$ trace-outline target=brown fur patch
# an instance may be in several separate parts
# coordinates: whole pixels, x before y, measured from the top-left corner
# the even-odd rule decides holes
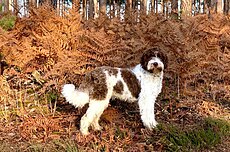
[[[121,94],[122,94],[122,93],[124,89],[123,83],[120,81],[119,80],[113,88],[116,93]]]
[[[108,91],[106,83],[106,76],[103,70],[103,68],[98,68],[93,71],[87,74],[86,74],[85,78],[80,86],[80,89],[84,90],[88,90],[89,91],[89,95],[91,99],[100,100],[104,100],[106,97]]]
[[[118,73],[118,69],[117,69],[110,67],[105,67],[105,70],[109,72],[108,73],[110,76],[113,75],[116,77]]]
[[[122,69],[121,72],[121,74],[124,80],[127,85],[129,90],[131,93],[133,97],[138,98],[139,94],[141,90],[141,88],[140,83],[136,77],[130,70],[126,69]]]

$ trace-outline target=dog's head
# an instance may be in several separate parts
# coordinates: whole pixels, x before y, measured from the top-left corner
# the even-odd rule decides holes
[[[167,56],[163,54],[161,50],[158,48],[151,48],[149,49],[143,53],[142,57],[141,58],[141,62],[140,62],[143,69],[151,73],[156,74],[161,72],[168,67],[167,66],[168,61]]]

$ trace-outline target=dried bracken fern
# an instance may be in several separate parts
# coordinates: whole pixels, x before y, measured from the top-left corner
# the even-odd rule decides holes
[[[3,115],[4,113],[4,111],[8,109],[7,108],[8,106],[12,106],[13,105],[9,105],[13,103],[10,101],[14,100],[14,94],[12,90],[11,90],[9,85],[7,81],[4,77],[0,76],[0,95],[1,93],[0,100],[0,105],[2,113]]]
[[[147,16],[141,16],[139,22],[133,18],[137,16],[136,12],[130,16],[126,16],[124,23],[115,18],[111,20],[105,17],[94,20],[84,21],[78,13],[71,12],[63,17],[57,16],[53,10],[44,6],[38,9],[31,9],[30,17],[18,19],[14,29],[10,32],[0,32],[0,52],[3,57],[1,59],[9,65],[3,69],[0,83],[1,89],[0,103],[2,111],[5,108],[2,103],[7,103],[10,108],[17,108],[16,102],[19,98],[28,94],[26,90],[31,87],[33,93],[29,95],[43,97],[49,91],[57,93],[54,103],[46,103],[49,107],[56,103],[61,104],[59,108],[65,113],[67,108],[62,104],[63,98],[58,98],[61,88],[64,83],[73,83],[78,86],[85,73],[90,71],[99,66],[108,65],[108,66],[129,67],[139,63],[140,57],[144,50],[154,46],[160,46],[169,59],[169,66],[165,73],[163,91],[156,104],[157,112],[157,118],[162,121],[168,121],[177,123],[183,126],[194,124],[199,121],[201,115],[216,115],[229,114],[230,86],[230,68],[229,64],[230,58],[230,30],[229,17],[218,15],[212,15],[211,19],[205,15],[201,15],[181,20],[166,19],[165,17],[150,14]],[[19,128],[21,136],[25,139],[34,138],[44,140],[54,137],[53,132],[59,130],[63,136],[67,136],[77,140],[77,144],[85,150],[90,150],[83,147],[92,147],[96,145],[96,150],[102,150],[103,148],[109,150],[118,150],[124,146],[123,142],[126,142],[127,150],[137,150],[142,149],[157,150],[150,146],[146,146],[145,139],[141,136],[146,134],[141,129],[141,123],[138,117],[138,109],[125,107],[120,111],[124,117],[110,109],[106,112],[102,119],[104,123],[106,122],[105,128],[106,132],[95,133],[84,139],[76,129],[73,129],[74,124],[68,124],[73,120],[80,119],[80,110],[73,110],[74,118],[68,121],[61,111],[59,118],[41,116],[27,110],[33,106],[28,106],[24,103],[29,99],[25,98],[21,98],[22,106],[25,106],[25,113],[18,115],[20,118],[21,124]],[[158,148],[162,150],[161,143],[154,143]],[[34,97],[29,100],[36,102],[39,100]],[[61,129],[67,129],[68,134]],[[32,118],[30,114],[36,114]],[[116,121],[117,127],[112,121]],[[129,114],[128,110],[134,112]],[[229,120],[229,116],[224,117]],[[223,106],[227,109],[222,110]],[[123,103],[119,102],[118,106]],[[26,116],[21,118],[23,114]]]
[[[36,118],[30,117],[26,117],[22,118],[22,122],[20,126],[18,126],[18,128],[19,132],[24,139],[37,140],[41,140],[41,139],[45,141],[50,138],[54,138],[54,135],[58,140],[58,135],[55,136],[55,132],[60,131],[61,131],[61,127],[60,127],[58,119],[54,119],[50,118],[47,116],[46,117],[37,115],[37,117]]]

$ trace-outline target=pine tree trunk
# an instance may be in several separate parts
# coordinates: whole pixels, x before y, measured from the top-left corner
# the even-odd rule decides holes
[[[155,0],[151,0],[151,12],[155,13]]]
[[[86,4],[86,0],[83,0],[82,3],[83,4],[82,7],[82,12],[83,18],[87,19],[86,18],[86,8],[87,10]]]
[[[229,3],[230,1],[228,0],[224,0],[224,14],[227,15],[228,15],[229,11]]]
[[[106,13],[106,0],[100,0],[100,13],[101,13],[105,15]]]
[[[14,13],[16,15],[18,15],[19,11],[18,5],[18,1],[17,0],[13,0],[14,10],[13,14]]]
[[[161,0],[161,6],[162,10],[161,11],[163,12],[160,12],[164,14],[165,10],[164,5],[164,0]]]
[[[219,0],[217,3],[217,13],[223,13],[222,4],[223,6],[222,0]]]
[[[190,0],[182,0],[182,17],[191,16],[192,6],[192,1]]]
[[[143,13],[146,14],[147,12],[147,0],[142,0],[141,11],[145,12]]]
[[[94,16],[94,4],[93,0],[89,0],[89,13],[88,11],[89,18],[93,18]]]
[[[4,0],[4,12],[9,12],[9,0]]]
[[[158,5],[158,0],[156,0],[155,4],[156,6],[155,5],[156,10],[156,14],[158,14],[158,8],[159,10]]]
[[[99,11],[98,0],[93,0],[94,4],[94,18],[98,18],[99,16]]]
[[[171,5],[172,9],[171,14],[170,14],[172,18],[177,19],[178,17],[178,13],[179,15],[178,10],[178,0],[173,0],[171,2],[173,3]]]

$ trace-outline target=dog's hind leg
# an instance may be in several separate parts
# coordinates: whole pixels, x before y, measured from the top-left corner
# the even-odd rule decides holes
[[[101,128],[101,127],[98,122],[100,117],[105,109],[108,107],[109,101],[110,100],[91,100],[89,104],[89,108],[87,110],[85,114],[81,119],[80,126],[80,130],[83,135],[87,135],[89,133],[88,130],[89,126],[92,126],[94,130],[100,130]]]

